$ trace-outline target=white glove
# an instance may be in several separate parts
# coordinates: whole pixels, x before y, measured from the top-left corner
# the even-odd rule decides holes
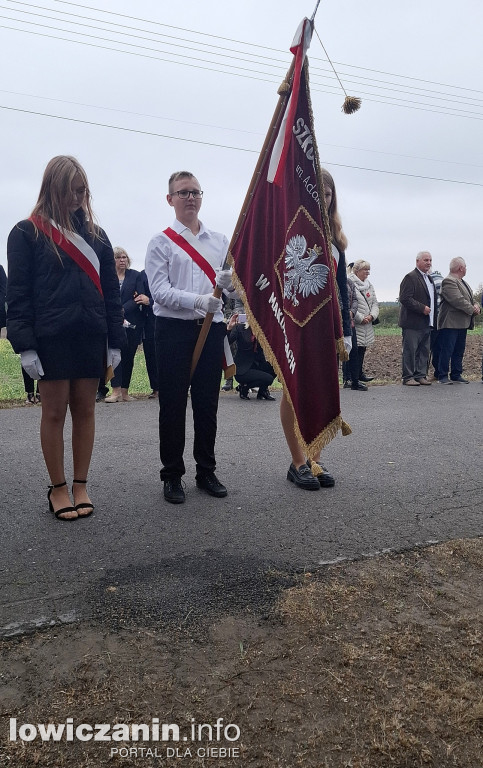
[[[195,298],[194,309],[199,311],[205,315],[209,313],[214,315],[217,311],[222,309],[222,300],[215,297],[211,294],[207,294],[205,295],[200,295]]]
[[[44,375],[44,371],[36,350],[26,350],[20,354],[21,362],[22,367],[31,378],[35,380],[39,379]]]
[[[108,348],[107,355],[107,367],[112,366],[113,372],[121,361],[121,353],[120,349]]]
[[[216,278],[216,285],[223,290],[228,289],[233,286],[231,280],[232,278],[232,273],[230,268],[226,270],[222,270],[217,273]]]
[[[350,336],[346,336],[348,337],[344,337],[344,346],[347,353],[349,355],[352,349],[352,337]]]

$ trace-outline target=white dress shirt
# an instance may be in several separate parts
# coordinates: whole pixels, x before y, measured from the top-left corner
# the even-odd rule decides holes
[[[213,293],[213,286],[210,280],[187,253],[162,232],[154,236],[148,245],[145,263],[145,269],[151,294],[154,301],[153,310],[155,315],[174,319],[193,320],[203,317],[203,313],[194,309],[194,303],[197,296]],[[222,268],[228,251],[228,240],[223,234],[206,229],[200,220],[200,230],[196,236],[215,271]],[[171,228],[180,235],[188,228],[176,219]],[[223,322],[223,314],[221,310],[215,313],[213,322]]]
[[[429,323],[430,327],[434,327],[434,319],[435,297],[435,286],[431,281],[427,273],[422,271],[417,268],[420,273],[423,277],[425,281],[428,291],[430,298],[430,308]]]

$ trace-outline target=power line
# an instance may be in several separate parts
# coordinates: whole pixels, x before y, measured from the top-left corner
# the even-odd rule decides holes
[[[51,102],[106,111],[120,114],[178,123],[185,125],[243,133],[255,136],[263,136],[263,132],[230,127],[184,120],[177,118],[119,109],[101,105],[43,96],[35,94],[0,89],[0,93]],[[351,146],[331,144],[318,141],[319,146],[322,146],[381,155],[438,163],[450,164],[475,168],[483,168],[483,164],[467,163],[445,159],[417,156]]]
[[[396,97],[396,101],[382,95],[379,99],[371,98],[374,94],[360,93],[366,97],[364,101],[394,106],[437,114],[475,120],[483,120],[475,113],[469,113],[463,110],[444,111],[443,109],[434,109],[438,105],[423,106],[421,102],[413,102]],[[173,63],[172,58],[166,58],[117,49],[102,45],[47,34],[28,30],[22,30],[0,24],[0,27],[18,32],[77,44],[132,56]],[[244,74],[234,71],[230,72],[216,68],[204,66],[183,61],[178,61],[177,65],[200,69],[249,79],[261,82],[280,83],[278,80],[246,74],[247,69]],[[331,94],[339,93],[339,89],[335,86],[326,86],[325,89],[313,88],[312,91]],[[401,104],[399,101],[406,102]]]
[[[154,52],[156,49],[134,43],[130,43],[125,41],[121,41],[94,35],[84,32],[79,32],[75,30],[67,30],[48,25],[11,18],[0,14],[0,18],[19,23],[33,25],[31,26],[46,28],[51,30],[80,36],[111,43]],[[217,62],[204,59],[184,53],[180,54],[164,51],[160,51],[163,53],[169,53],[170,57],[175,56],[184,60],[186,59],[198,62],[218,64]],[[222,62],[223,66],[244,71],[254,71],[258,74],[269,74],[271,73],[260,72],[237,66],[233,64]],[[32,32],[28,30],[15,29],[18,31],[41,36],[49,36],[42,33]],[[81,44],[85,41],[71,40],[54,36],[54,39],[63,39],[69,42],[75,42]],[[124,53],[130,53],[141,56],[144,55],[128,51],[120,51]],[[172,61],[169,59],[161,59],[159,60]],[[184,62],[174,62],[178,64]]]
[[[77,3],[68,2],[68,0],[52,0],[58,4],[94,11],[109,16],[115,16],[134,21],[138,21],[156,26],[182,31],[204,37],[208,37],[227,42],[240,44],[250,47],[281,53],[286,55],[287,51],[259,44],[241,41],[234,39],[190,29],[166,24],[152,20],[142,18],[120,13],[116,13]],[[453,85],[411,76],[401,75],[395,73],[334,61],[339,66],[347,66],[369,72],[407,79],[416,82],[422,82],[440,87],[446,87],[483,94],[483,91],[460,86],[453,86]],[[326,59],[318,59],[321,61],[326,61]],[[9,3],[13,0],[7,0]]]
[[[337,163],[333,163],[327,160],[325,162],[329,165],[333,165],[339,167],[343,167],[353,169],[385,174],[402,176],[412,178],[423,179],[427,180],[461,184],[471,186],[483,187],[483,183],[473,182],[458,180],[438,178],[400,172],[354,166],[346,164]]]
[[[184,120],[181,119],[132,111],[81,102],[50,97],[42,96],[35,94],[0,89],[0,93],[31,98],[32,99],[51,101],[58,103],[107,111],[121,114],[179,123],[187,125],[248,134],[262,136],[261,132],[246,130],[248,129],[237,128]]]
[[[123,14],[117,14],[99,9],[67,2],[61,4],[72,6],[76,8],[86,8],[90,10],[110,16],[115,16],[132,20],[141,21],[144,23],[175,30],[179,30],[202,37],[207,37],[228,42],[235,42],[246,47],[257,48],[263,47],[255,44],[200,32],[193,30],[168,25],[145,19],[141,19]],[[67,11],[60,11],[31,3],[20,2],[19,0],[6,0],[11,4],[20,5],[32,8],[51,11],[66,16],[71,16],[82,19],[87,19],[99,23],[112,25],[120,27],[130,30],[140,31],[146,34],[152,34],[167,37],[174,39],[180,39],[193,45],[193,41],[178,37],[180,35],[166,35],[166,33],[160,33],[150,30],[145,30],[123,24],[113,21],[105,21],[91,17],[84,16]],[[459,90],[463,90],[476,93],[483,93],[473,89],[463,88],[459,86],[452,86],[447,84],[435,83],[431,81],[385,72],[378,70],[372,70],[368,68],[358,67],[354,65],[340,63],[336,62],[341,66],[345,66],[379,74],[383,74],[401,79],[407,79],[413,82],[421,82]],[[367,83],[371,87],[378,87],[383,84],[398,86],[403,88],[421,91],[426,91],[431,95],[432,92],[417,86],[408,85],[381,80],[352,74],[348,76],[354,77],[358,80],[372,80],[379,85],[375,86]],[[285,62],[265,55],[257,54],[257,58],[276,62],[281,64]],[[232,47],[228,49],[222,47],[221,50],[230,50],[231,53],[239,53],[244,56],[250,55],[243,51],[233,51]],[[453,96],[447,92],[433,91],[437,98],[440,96]],[[286,52],[278,49],[268,48],[264,46],[263,51],[270,50],[278,53],[282,53],[286,55]],[[219,44],[215,46],[211,44],[202,42],[200,45],[211,48],[215,47],[220,50]],[[318,67],[314,67],[311,69],[330,72],[332,71]],[[125,35],[129,33],[118,32],[115,30],[107,30],[107,31]],[[458,100],[464,99],[467,100],[471,97],[466,97],[459,94]],[[312,61],[326,61],[311,56]],[[176,47],[183,47],[172,43],[166,44]],[[54,17],[44,16],[44,18],[59,20]],[[18,11],[22,13],[32,13],[27,11]],[[340,72],[344,76],[349,73]],[[71,24],[75,22],[67,21],[66,23]],[[230,56],[237,60],[241,60],[236,57]],[[62,2],[62,0],[53,0],[57,2]],[[276,66],[269,64],[263,66]],[[262,63],[253,61],[250,63]],[[470,103],[470,106],[478,106]],[[224,55],[218,53],[214,55]],[[424,97],[424,93],[419,95]],[[42,14],[33,14],[37,16]],[[134,37],[140,37],[135,34]],[[331,79],[334,79],[332,74]],[[401,91],[405,93],[408,91]]]
[[[23,34],[29,34],[35,36],[45,37],[49,39],[54,39],[100,49],[148,59],[173,63],[172,59],[155,56],[112,48],[105,46],[78,40],[74,40],[44,33],[36,32],[9,27],[1,24],[0,28],[8,29],[19,32]],[[202,66],[198,64],[194,65],[184,61],[180,61],[175,63],[178,66],[195,67],[199,69],[241,77],[264,82],[271,82],[278,84],[280,80],[270,80],[236,72],[226,72],[217,68]]]
[[[19,2],[16,0],[7,0],[7,2],[14,2],[18,4],[43,10],[48,10],[60,14],[68,16],[72,16],[76,18],[85,19],[99,23],[113,25],[125,29],[143,32],[146,34],[156,35],[159,37],[166,37],[172,39],[179,40],[193,44],[192,40],[185,38],[180,38],[179,35],[169,35],[165,33],[148,30],[144,30],[139,28],[108,21],[107,22],[94,18],[96,17],[83,16],[79,14],[74,14],[70,12],[58,11],[44,6],[40,6],[29,3]],[[233,47],[225,48],[218,45],[200,42],[195,44],[198,44],[210,48],[215,48],[218,50],[226,50],[244,55],[250,55],[243,51],[234,51]],[[280,59],[276,59],[261,54],[257,54],[258,58],[283,63]],[[32,14],[58,21],[63,20],[41,14]],[[116,34],[121,34],[126,35],[131,34],[108,29]],[[23,13],[32,15],[31,11],[16,11]],[[74,24],[78,22],[71,22],[66,19],[66,23]],[[240,43],[243,45],[250,45],[246,43]],[[174,29],[179,29],[175,27],[168,27]],[[205,34],[197,32],[198,35]],[[161,25],[165,27],[170,25]],[[140,37],[135,34],[134,37]]]
[[[0,109],[55,119],[130,133],[191,143],[254,154],[259,154],[259,151],[247,148],[224,145],[216,143],[161,134],[155,132],[151,132],[111,125],[85,120],[56,115],[0,105]],[[332,165],[370,172],[382,173],[390,175],[395,175],[426,180],[465,185],[483,187],[483,183],[473,182],[451,179],[446,179],[413,174],[362,167],[330,162],[326,159],[327,164]]]
[[[49,38],[100,49],[145,58],[172,63],[179,65],[241,77],[264,82],[278,83],[280,80],[270,79],[270,73],[262,72],[244,67],[239,67],[233,64],[222,62],[221,65],[232,70],[241,70],[242,74],[238,72],[222,70],[219,63],[216,69],[202,65],[198,62],[217,64],[208,60],[190,56],[185,53],[181,54],[171,53],[169,58],[158,56],[152,56],[147,54],[91,43],[81,40],[75,40],[45,33],[1,25],[0,27],[26,34]],[[395,96],[391,97],[379,94],[381,101],[373,98],[364,99],[375,103],[386,104],[404,107],[420,109],[437,114],[481,120],[479,113],[472,112],[447,106],[437,109],[441,105],[431,104],[425,106],[424,102],[420,102]],[[71,32],[46,25],[40,25],[55,30],[116,44],[153,51],[154,49],[148,47],[100,37],[80,32]],[[331,90],[320,91],[326,93],[340,92],[338,87],[323,84]],[[373,92],[358,91],[361,96],[374,96]],[[173,62],[172,56],[184,59],[181,61]],[[192,64],[185,59],[187,58],[198,63]],[[35,23],[22,21],[19,23],[30,24]],[[269,77],[257,77],[256,75],[268,75]],[[418,105],[413,107],[409,105]]]

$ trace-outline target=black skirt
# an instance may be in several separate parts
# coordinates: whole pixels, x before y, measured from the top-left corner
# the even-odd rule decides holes
[[[42,380],[57,380],[89,378],[99,379],[104,376],[106,364],[106,335],[73,334],[38,338],[38,353],[44,372]]]

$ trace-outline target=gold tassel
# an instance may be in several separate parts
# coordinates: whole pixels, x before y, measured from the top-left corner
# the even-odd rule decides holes
[[[342,435],[345,436],[352,434],[352,430],[350,426],[347,422],[342,419],[341,427]]]
[[[361,99],[357,97],[346,96],[342,107],[342,111],[346,114],[351,114],[355,112],[360,109],[361,103]]]
[[[290,85],[287,81],[283,81],[279,87],[277,91],[278,95],[282,95],[286,93],[290,90]]]
[[[324,472],[321,466],[316,462],[312,460],[310,460],[310,466],[311,472],[314,477],[318,477],[320,475],[324,473]]]
[[[337,339],[336,344],[336,346],[337,352],[341,361],[346,361],[349,359],[349,355],[345,349],[344,340],[342,337],[341,339]]]

